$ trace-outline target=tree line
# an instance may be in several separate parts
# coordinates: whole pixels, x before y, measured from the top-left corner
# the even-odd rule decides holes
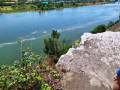
[[[29,1],[27,0],[17,0],[19,1],[15,0],[0,0],[0,13],[13,12],[29,11],[41,10],[40,11],[46,10],[50,10],[63,8],[74,7],[83,6],[91,4],[95,4],[97,2],[105,2],[105,0],[67,0],[63,1],[57,0],[48,0],[47,3],[44,3],[44,0],[43,1],[35,0],[34,1],[30,0]],[[8,11],[6,6],[10,6],[8,7],[12,9],[9,10],[8,8]],[[6,8],[5,10],[1,8],[5,7]],[[13,3],[9,3],[10,2],[15,2]],[[7,1],[8,3],[6,3]]]
[[[31,11],[38,10],[42,11],[45,10],[50,10],[63,8],[70,7],[84,6],[84,4],[79,4],[75,2],[71,1],[73,2],[59,2],[53,3],[51,2],[47,3],[43,3],[39,1],[29,2],[27,2],[24,0],[21,1],[16,3],[4,3],[3,0],[0,0],[0,11],[1,13],[6,11],[1,9],[4,7],[8,8],[5,6],[10,6],[11,9],[13,9],[7,12],[14,12],[25,11],[29,11],[33,10]]]

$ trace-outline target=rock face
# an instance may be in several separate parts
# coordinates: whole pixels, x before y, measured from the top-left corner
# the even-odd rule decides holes
[[[64,55],[61,56],[56,66],[58,68],[63,69],[69,71],[71,71],[80,75],[80,77],[78,77],[77,82],[79,82],[78,80],[82,80],[86,83],[84,84],[80,81],[81,83],[78,84],[78,88],[74,89],[75,90],[112,90],[113,82],[113,78],[115,74],[116,69],[120,68],[120,32],[105,32],[103,33],[93,34],[89,33],[85,33],[85,34],[81,36],[81,40],[82,40],[78,46],[76,47],[78,48],[70,48],[68,52]],[[75,82],[74,80],[73,84]],[[69,88],[68,90],[70,90]],[[73,90],[72,88],[71,90]],[[79,79],[80,78],[82,79]],[[91,88],[88,88],[89,87]]]

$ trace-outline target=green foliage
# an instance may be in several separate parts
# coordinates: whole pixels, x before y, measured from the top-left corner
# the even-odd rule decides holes
[[[81,42],[81,38],[80,38],[77,43],[80,43]]]
[[[53,76],[56,78],[61,78],[61,75],[59,74],[54,74]]]
[[[106,27],[108,29],[110,29],[113,25],[114,27],[115,23],[111,21],[110,21]]]
[[[53,30],[51,34],[52,38],[54,38],[59,39],[60,35],[61,34],[56,31],[58,30]]]
[[[106,25],[102,24],[94,28],[94,29],[90,32],[94,34],[104,32],[108,29],[108,30],[120,21],[118,20],[114,22],[111,21],[107,24],[109,25],[104,26]]]
[[[66,2],[68,1],[62,2],[54,2],[50,1],[47,3],[43,3],[39,1],[40,0],[30,2],[26,2],[26,0],[18,0],[17,4],[16,2],[14,3],[6,3],[2,2],[5,0],[0,0],[0,6],[3,6],[1,7],[5,6],[9,6],[13,9],[11,10],[0,10],[0,13],[5,13],[16,12],[29,11],[33,10],[31,11],[36,10],[40,10],[40,12],[42,12],[46,10],[59,9],[68,7],[66,8],[71,7],[73,7],[84,6],[89,5],[85,3],[89,3],[93,4],[93,1],[88,0],[86,1],[82,0],[76,1],[72,1]]]
[[[106,25],[102,24],[94,28],[91,32],[92,33],[94,33],[92,34],[104,32],[108,29],[109,31],[111,27],[112,27],[120,21],[118,20],[114,22],[111,21],[107,24],[109,25],[104,26]]]
[[[71,47],[76,48],[81,41],[81,37],[76,43],[75,41],[75,44]]]
[[[12,8],[12,10],[2,10],[0,11],[1,13],[6,12],[6,13],[9,12],[16,12],[27,11],[36,10],[40,10],[41,12],[45,10],[59,9],[67,7],[75,7],[80,6],[82,5],[75,2],[70,1],[72,2],[53,2],[43,3],[39,1],[35,1],[31,2],[27,3],[29,2],[25,3],[27,1],[25,0],[19,0],[19,2],[17,3],[12,3],[8,4],[10,3],[5,3],[1,2],[0,5],[1,6],[11,6]]]
[[[23,3],[27,1],[28,0],[18,0],[19,3]]]
[[[94,29],[90,32],[94,34],[104,32],[106,31],[106,26],[103,24],[100,25],[94,28]]]
[[[61,3],[52,3],[54,2],[44,3],[38,2],[36,5],[38,9],[39,7],[39,10],[47,10],[56,9],[64,7],[71,7],[76,5],[74,3],[73,5],[70,1],[68,5],[68,3],[59,2]]]
[[[116,24],[120,21],[118,20],[114,22],[116,23],[114,24]]]
[[[18,11],[25,11],[30,10],[28,11],[32,10],[36,10],[37,8],[37,6],[36,5],[28,4],[28,5],[24,3],[23,4],[20,3],[12,5],[13,10]]]
[[[49,39],[45,38],[44,37],[44,42],[45,46],[44,51],[46,54],[52,55],[54,60],[55,60],[56,63],[58,59],[61,55],[66,53],[71,46],[72,45],[65,45],[65,40],[64,38],[61,44],[59,41],[60,33],[57,32],[57,30],[53,30],[51,34],[51,37],[53,38],[47,38]]]
[[[23,52],[24,50],[23,55],[24,59],[23,60],[22,66],[21,68],[21,64],[20,60],[15,61],[13,66],[9,66],[5,65],[0,66],[0,88],[3,90],[11,90],[9,89],[24,90],[50,90],[52,89],[50,85],[46,83],[46,78],[43,78],[42,75],[45,75],[47,72],[47,74],[51,74],[52,76],[56,78],[60,78],[61,76],[58,72],[48,66],[44,64],[42,64],[42,65],[38,63],[42,56],[40,55],[35,55],[32,51],[26,52],[24,49]]]
[[[0,0],[0,6],[3,6],[4,5],[3,0]]]

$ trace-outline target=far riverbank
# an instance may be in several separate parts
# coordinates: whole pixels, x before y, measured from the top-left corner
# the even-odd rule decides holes
[[[109,2],[98,2],[86,3],[82,3],[70,2],[66,2],[52,3],[46,3],[36,2],[32,3],[34,2],[30,3],[32,2],[26,3],[22,3],[18,2],[20,3],[6,3],[2,4],[5,5],[0,7],[0,11],[1,15],[3,13],[11,13],[20,12],[35,11],[40,11],[41,12],[50,10],[67,8],[75,7],[84,6],[91,5],[106,4],[111,3]]]

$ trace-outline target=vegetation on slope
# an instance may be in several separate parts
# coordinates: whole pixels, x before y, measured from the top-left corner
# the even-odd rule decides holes
[[[100,25],[94,28],[94,29],[90,32],[94,34],[104,32],[106,31],[106,26],[103,24]]]
[[[99,25],[92,30],[91,29],[91,33],[95,34],[98,33],[104,32],[109,29],[113,26],[119,22],[119,20],[118,20],[114,22],[110,21],[108,24],[108,25],[103,24]]]
[[[6,90],[10,89],[9,90],[13,89],[30,90],[51,90],[53,88],[52,85],[53,83],[54,85],[54,79],[60,79],[61,77],[61,75],[59,73],[49,66],[41,63],[41,60],[44,58],[40,55],[36,55],[31,51],[30,50],[27,52],[24,50],[22,50],[22,54],[23,60],[21,64],[21,60],[15,61],[13,66],[9,66],[5,65],[0,66],[0,88],[3,90],[7,89]],[[50,77],[47,76],[49,75]],[[51,80],[49,79],[52,78]]]

